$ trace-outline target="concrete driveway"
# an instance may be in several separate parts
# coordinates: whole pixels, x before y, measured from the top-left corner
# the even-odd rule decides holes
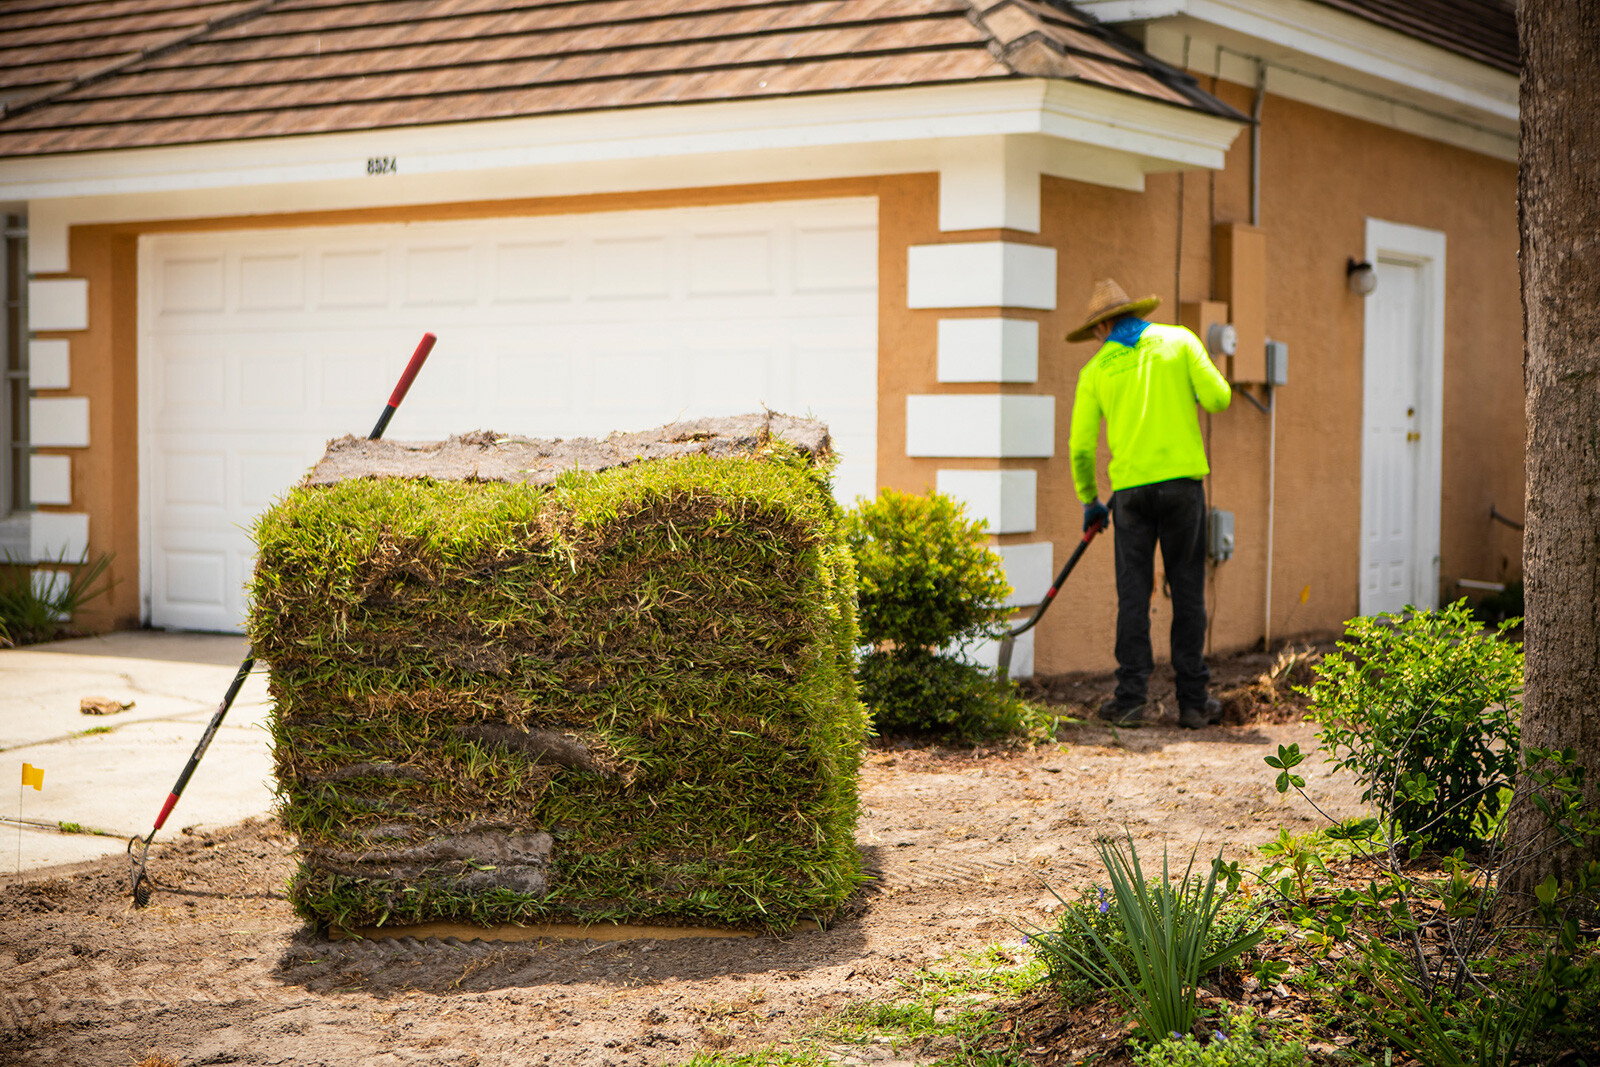
[[[132,631],[0,651],[0,876],[79,862],[124,851],[128,837],[146,835],[247,652],[242,636]],[[187,827],[217,827],[271,812],[273,801],[264,667],[258,667],[245,685],[157,840],[169,840]],[[134,703],[129,709],[106,715],[81,714],[80,701],[87,696]],[[19,788],[24,762],[44,770],[43,789]]]

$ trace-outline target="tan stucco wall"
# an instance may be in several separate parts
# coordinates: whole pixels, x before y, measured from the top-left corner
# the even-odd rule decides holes
[[[1272,607],[1272,638],[1337,630],[1358,606],[1363,302],[1345,288],[1346,258],[1364,256],[1367,217],[1440,230],[1447,235],[1440,594],[1453,599],[1457,577],[1500,580],[1520,575],[1520,534],[1489,520],[1490,505],[1520,517],[1522,493],[1521,325],[1518,286],[1514,165],[1270,96],[1263,111],[1260,224],[1267,237],[1267,333],[1290,346],[1290,384],[1277,391],[1277,464]],[[1065,459],[1072,384],[1094,345],[1067,345],[1060,339],[1081,314],[1094,277],[1112,274],[1135,296],[1153,292],[1164,298],[1155,318],[1173,321],[1177,303],[1211,297],[1211,223],[1249,221],[1249,137],[1241,134],[1222,173],[1152,176],[1143,195],[1047,179],[1044,195],[1045,236],[1060,249],[1061,310],[1045,319],[1040,385],[1060,397],[1056,459],[1044,464],[1040,488],[1041,536],[1056,542],[1058,562],[1077,537],[1081,520]],[[1265,629],[1265,554],[1268,418],[1238,397],[1229,410],[1206,420],[1213,469],[1211,502],[1236,514],[1237,552],[1209,582],[1213,651],[1258,645]],[[1096,544],[1038,634],[1037,663],[1043,672],[1108,667],[1114,611],[1110,545]],[[1158,590],[1152,630],[1159,660],[1171,616]],[[1249,91],[1224,84],[1218,93],[1248,111]]]

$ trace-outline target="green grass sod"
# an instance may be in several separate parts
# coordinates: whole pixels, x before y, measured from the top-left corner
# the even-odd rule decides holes
[[[548,486],[404,478],[362,479],[297,489],[259,520],[251,642],[270,666],[280,817],[300,837],[301,863],[290,893],[304,916],[350,928],[444,920],[494,924],[605,921],[740,925],[785,930],[804,918],[826,919],[858,884],[856,784],[865,719],[854,689],[854,573],[824,469],[775,439],[746,457],[685,457],[562,476]]]

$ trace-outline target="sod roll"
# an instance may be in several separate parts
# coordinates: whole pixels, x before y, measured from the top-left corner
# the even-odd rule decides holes
[[[535,442],[483,433],[426,444],[337,440],[306,481],[258,521],[251,642],[269,667],[281,819],[300,841],[291,897],[306,918],[346,928],[453,921],[482,925],[614,921],[788,928],[803,918],[826,919],[858,884],[856,780],[866,720],[854,693],[854,570],[827,481],[829,439],[821,424],[769,415],[687,423],[596,441]]]

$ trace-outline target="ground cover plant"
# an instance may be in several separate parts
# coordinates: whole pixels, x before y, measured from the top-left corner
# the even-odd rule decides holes
[[[958,501],[939,493],[916,495],[885,488],[876,499],[861,502],[846,517],[848,541],[858,562],[860,638],[871,649],[862,658],[859,674],[862,696],[879,734],[946,737],[969,740],[1044,733],[1052,720],[1039,707],[1020,698],[1014,685],[964,659],[958,649],[1003,632],[1008,612],[1003,605],[1010,592],[999,557],[987,546],[982,523],[968,518]]]
[[[1194,874],[1195,854],[1175,877],[1164,854],[1159,875],[1147,877],[1131,837],[1124,841],[1097,841],[1096,849],[1105,867],[1110,889],[1099,889],[1096,900],[1083,899],[1065,907],[1055,929],[1033,931],[1028,937],[1046,963],[1053,982],[1070,997],[1079,983],[1112,992],[1148,1041],[1192,1033],[1199,1018],[1197,1003],[1201,978],[1259,943],[1264,937],[1258,922],[1236,913],[1232,922],[1223,922],[1223,910],[1242,880],[1236,864],[1226,864],[1220,855],[1211,862],[1204,877]]]
[[[92,557],[86,553],[77,560],[69,560],[64,554],[38,562],[45,579],[29,563],[7,556],[0,558],[0,648],[50,641],[67,632],[73,615],[86,605],[108,592],[113,584],[107,575],[113,558],[108,554],[99,554]]]
[[[856,778],[865,726],[852,675],[856,639],[853,567],[827,480],[826,431],[804,449],[765,423],[729,445],[727,426],[677,428],[657,459],[636,460],[646,445],[617,444],[616,463],[580,454],[582,469],[554,473],[549,449],[523,444],[522,460],[506,464],[503,443],[486,434],[436,450],[485,454],[467,466],[478,478],[497,461],[513,481],[351,477],[301,486],[260,520],[251,637],[258,655],[271,662],[274,749],[284,825],[299,837],[302,861],[290,894],[303,915],[345,928],[454,920],[482,923],[618,920],[789,926],[806,917],[826,918],[858,885]],[[404,446],[373,442],[372,468],[406,470]]]

